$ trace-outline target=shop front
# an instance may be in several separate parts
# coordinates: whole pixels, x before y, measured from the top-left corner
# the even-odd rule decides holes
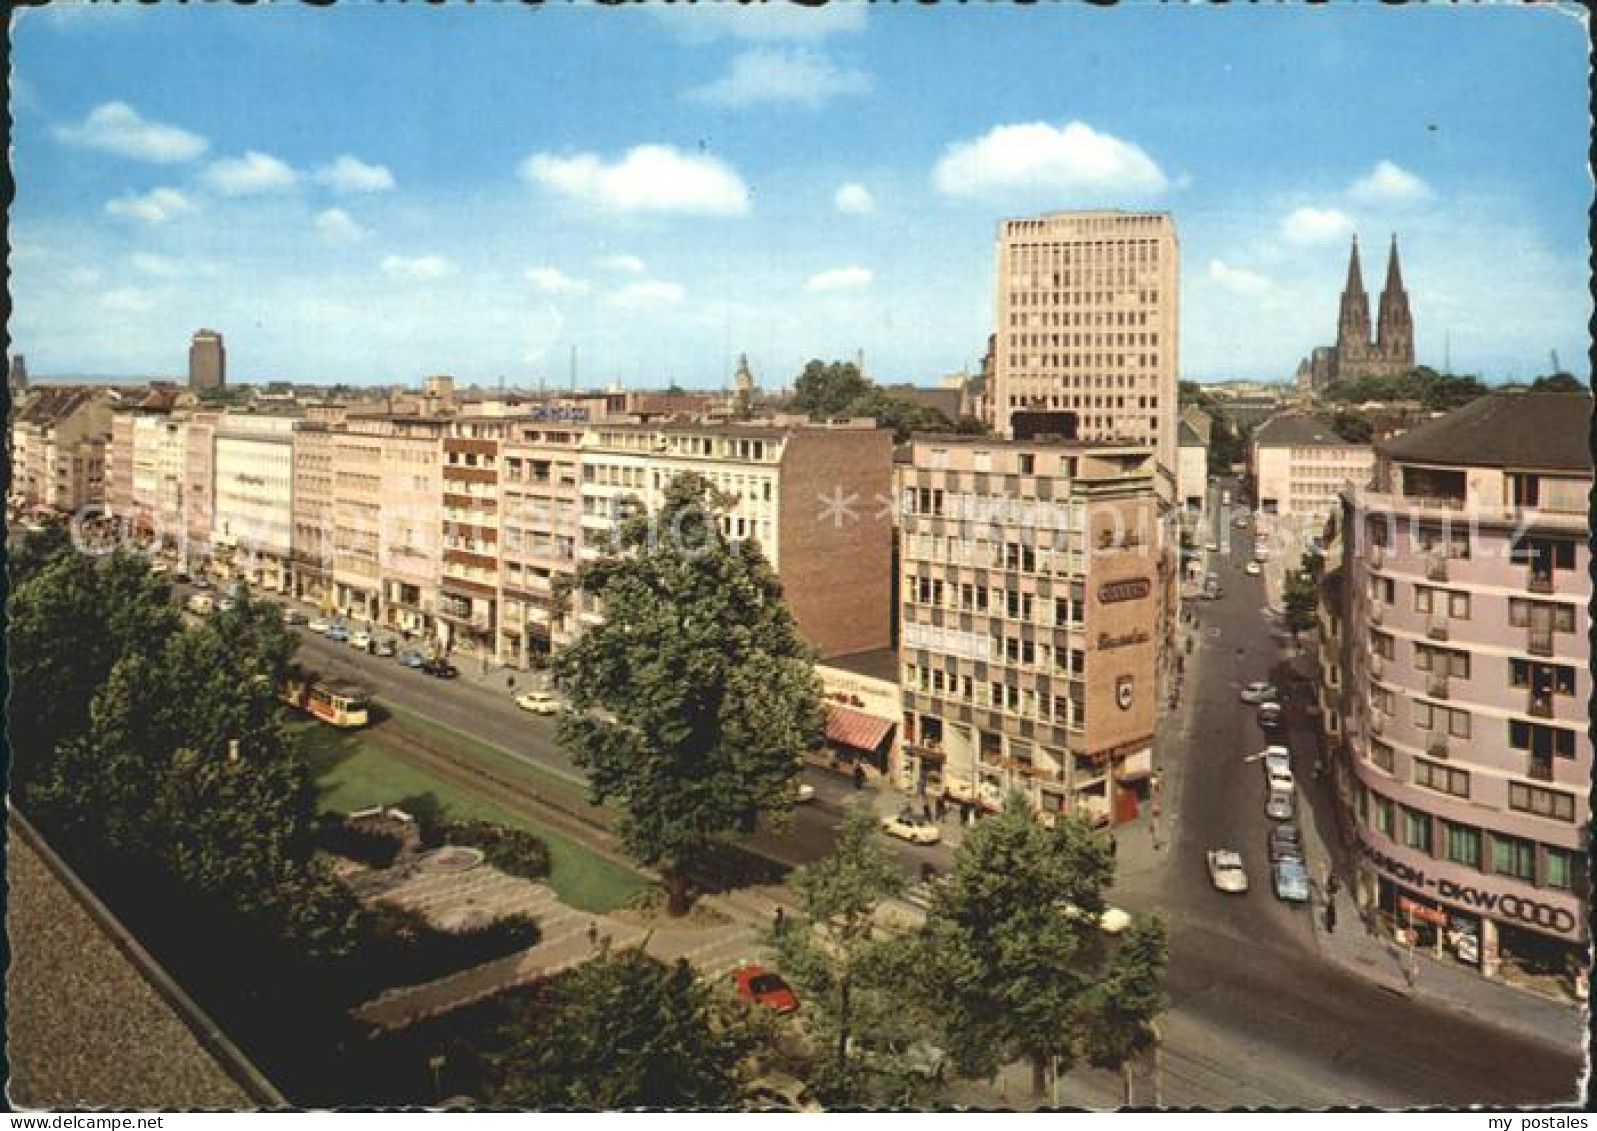
[[[849,774],[858,768],[873,776],[885,776],[902,788],[912,788],[906,777],[898,736],[903,712],[899,692],[896,655],[890,649],[834,658],[815,666],[822,685],[827,763]]]

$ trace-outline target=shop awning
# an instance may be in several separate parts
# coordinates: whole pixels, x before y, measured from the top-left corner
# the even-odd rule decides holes
[[[832,704],[826,704],[826,736],[830,741],[862,750],[876,751],[895,725],[892,720],[882,719],[864,712]]]

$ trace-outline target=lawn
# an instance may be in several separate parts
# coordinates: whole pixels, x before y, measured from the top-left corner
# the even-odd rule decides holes
[[[408,762],[375,743],[363,740],[358,733],[342,732],[313,720],[297,718],[289,724],[301,737],[320,789],[319,804],[324,811],[345,813],[378,805],[405,805],[409,800],[429,798],[453,821],[481,820],[528,831],[548,843],[551,861],[549,885],[565,904],[584,911],[602,913],[621,907],[649,883],[643,876],[595,852],[578,842]]]

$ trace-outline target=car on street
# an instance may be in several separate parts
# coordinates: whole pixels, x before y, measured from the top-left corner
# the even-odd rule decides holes
[[[1281,730],[1283,726],[1283,721],[1281,708],[1278,702],[1266,701],[1259,705],[1257,714],[1259,726],[1268,732],[1275,732]]]
[[[1275,686],[1265,681],[1255,681],[1243,686],[1240,696],[1242,703],[1257,704],[1277,700],[1278,692]]]
[[[149,567],[149,573],[153,576],[166,576],[169,572],[169,567],[165,564],[160,562],[156,562]]]
[[[1219,891],[1232,894],[1246,893],[1248,889],[1248,879],[1239,853],[1234,850],[1222,848],[1209,850],[1206,855],[1208,870],[1212,885]]]
[[[515,696],[515,702],[520,709],[539,715],[553,715],[558,713],[560,709],[560,703],[557,698],[544,692],[530,691]]]
[[[1290,792],[1295,789],[1295,780],[1291,769],[1284,756],[1273,756],[1266,759],[1265,773],[1268,788],[1273,791],[1285,791]]]
[[[216,608],[218,611],[225,612],[229,611],[235,607],[237,603],[236,599],[231,596],[224,596],[216,601]]]
[[[395,655],[396,647],[394,641],[390,638],[382,638],[375,643],[374,654],[381,657],[391,657]]]
[[[362,650],[370,650],[373,640],[369,631],[360,629],[350,634],[348,641],[350,647]]]
[[[1244,573],[1250,576],[1258,576],[1262,573],[1262,569],[1258,561],[1248,561],[1244,567]]]
[[[214,602],[208,595],[196,593],[189,596],[185,604],[188,611],[201,616],[209,614],[214,609]]]
[[[332,626],[325,620],[319,617],[310,619],[305,626],[309,632],[319,634],[326,634]]]
[[[333,623],[327,628],[325,634],[328,639],[338,642],[348,642],[350,634],[347,626],[337,623]]]
[[[1127,912],[1117,907],[1107,906],[1097,917],[1097,927],[1104,933],[1112,936],[1122,934],[1132,924],[1132,916]],[[1078,921],[1090,918],[1089,914],[1071,903],[1065,903],[1060,908],[1067,919]]]
[[[308,625],[308,618],[306,614],[296,609],[288,609],[284,611],[283,618],[286,625]]]
[[[737,996],[742,1000],[770,1009],[779,1014],[791,1014],[799,1009],[799,1000],[793,990],[779,975],[756,963],[749,963],[735,969],[732,975]]]
[[[447,660],[441,659],[433,659],[425,662],[422,666],[421,670],[428,674],[441,679],[454,679],[460,674],[457,667]]]
[[[797,791],[795,801],[799,803],[807,802],[813,800],[816,794],[815,788],[810,784],[800,782],[797,787]]]
[[[417,669],[423,668],[427,662],[425,657],[418,651],[408,649],[399,653],[396,658],[398,663],[408,668]]]
[[[1267,840],[1268,855],[1272,864],[1287,858],[1303,859],[1301,832],[1295,824],[1288,823],[1274,826],[1270,830]]]
[[[936,823],[927,819],[923,815],[908,809],[903,809],[896,816],[881,818],[881,828],[889,835],[915,844],[926,845],[938,843],[941,838],[940,830]]]
[[[1266,816],[1273,820],[1284,821],[1291,821],[1295,814],[1294,793],[1288,790],[1272,789],[1269,794],[1265,808]]]
[[[1285,774],[1289,785],[1291,776],[1290,751],[1285,745],[1269,745],[1257,756],[1263,761],[1267,782],[1273,782],[1279,774]]]
[[[1310,898],[1310,885],[1308,872],[1300,858],[1286,857],[1275,862],[1273,868],[1273,885],[1276,898],[1289,903],[1308,903]]]
[[[1206,544],[1206,551],[1210,553],[1215,553],[1219,552],[1220,547],[1218,542],[1214,541],[1211,541]]]

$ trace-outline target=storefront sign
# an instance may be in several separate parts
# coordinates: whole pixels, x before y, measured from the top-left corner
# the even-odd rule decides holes
[[[1364,854],[1379,870],[1414,890],[1434,893],[1435,897],[1473,911],[1560,935],[1578,935],[1580,923],[1575,913],[1562,907],[1514,893],[1498,893],[1450,879],[1430,876],[1424,871],[1393,859],[1374,847],[1361,841]],[[1427,918],[1420,910],[1414,910],[1415,917]],[[1400,906],[1412,902],[1400,899]]]
[[[1115,530],[1112,526],[1099,529],[1098,544],[1100,549],[1123,548],[1135,548],[1143,545],[1144,541],[1140,531],[1126,530],[1120,533],[1118,539]]]
[[[1103,651],[1112,650],[1135,645],[1148,643],[1150,639],[1149,633],[1141,628],[1131,632],[1117,635],[1103,632],[1099,634],[1097,641],[1097,649]]]
[[[1129,710],[1133,704],[1134,696],[1134,678],[1130,675],[1122,675],[1116,679],[1116,703],[1121,710]]]
[[[1132,578],[1104,583],[1098,588],[1098,599],[1101,604],[1110,604],[1143,599],[1151,594],[1151,582],[1145,578]]]

